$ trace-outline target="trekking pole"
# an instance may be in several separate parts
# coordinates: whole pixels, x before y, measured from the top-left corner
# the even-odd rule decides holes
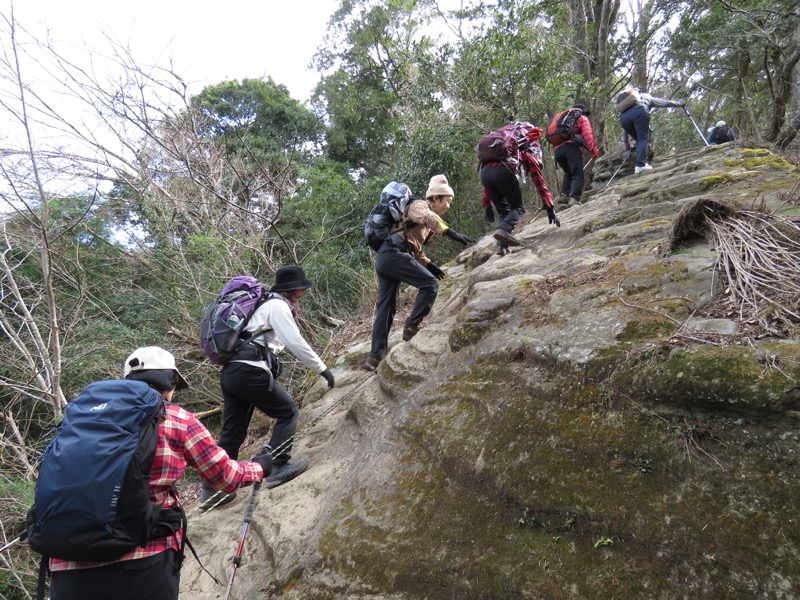
[[[233,559],[233,566],[229,580],[223,600],[228,600],[237,570],[241,563],[241,558],[245,540],[253,515],[259,490],[261,486],[261,482],[256,482],[253,487],[253,492],[248,502],[244,519],[243,526],[236,553]],[[365,379],[336,402],[310,423],[305,426],[303,430],[311,427],[320,421],[345,399],[363,386],[376,373],[372,372]],[[291,437],[273,451],[273,457],[278,456],[283,453],[285,449],[299,432],[297,432]]]
[[[4,545],[0,550],[0,554],[1,553],[13,546],[17,543],[22,541],[27,538],[27,531],[23,531],[18,537]]]
[[[240,537],[236,553],[233,559],[233,565],[229,580],[223,600],[228,600],[237,570],[241,563],[241,559],[245,540],[253,515],[259,490],[261,486],[261,482],[256,482],[253,487],[253,491],[247,506],[246,513],[244,518],[243,527]]]
[[[627,162],[630,158],[632,154],[632,147],[624,156],[621,163],[604,187],[604,189],[610,185],[621,169]]]
[[[682,106],[683,109],[693,124],[698,133],[706,146],[710,145],[706,139],[698,125],[690,113],[686,106]]]

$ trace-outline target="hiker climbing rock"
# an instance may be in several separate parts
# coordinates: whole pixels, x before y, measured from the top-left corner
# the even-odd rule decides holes
[[[147,455],[139,467],[153,460],[145,481],[138,477],[135,482],[149,483],[148,492],[153,518],[158,514],[158,526],[151,537],[137,542],[126,539],[131,549],[97,563],[68,557],[85,538],[92,541],[84,552],[98,552],[98,534],[69,531],[65,536],[75,548],[67,547],[60,558],[55,552],[48,565],[52,575],[50,599],[55,600],[82,600],[98,598],[176,600],[179,592],[180,572],[185,540],[185,518],[174,486],[189,465],[211,486],[229,492],[258,481],[270,473],[272,457],[267,453],[256,455],[252,462],[238,462],[230,458],[196,416],[171,402],[175,392],[189,386],[176,368],[173,355],[160,347],[146,347],[135,350],[124,362],[125,380],[91,383],[74,402],[75,416],[65,415],[64,440],[50,456],[45,455],[43,466],[49,461],[58,461],[56,473],[69,474],[69,450],[73,449],[75,473],[91,474],[96,463],[115,473],[98,474],[92,483],[70,491],[65,485],[56,490],[59,506],[66,506],[64,519],[77,520],[80,512],[101,504],[100,490],[106,478],[121,470],[113,462],[114,450],[129,436],[119,435],[105,439],[113,429],[107,422],[104,426],[102,412],[121,409],[131,414],[141,412],[142,402],[157,401],[157,440],[151,442],[151,455],[144,451],[146,445],[140,445],[142,452],[126,453],[125,457]],[[43,553],[59,523],[42,524],[41,538],[34,521],[29,530],[29,543]],[[131,506],[125,495],[133,493],[132,480],[127,478],[114,491],[116,503]],[[54,511],[37,501],[38,516],[45,519]],[[163,514],[176,514],[174,521],[161,523]],[[141,526],[132,530],[148,529],[146,523],[151,520],[148,512]],[[108,535],[115,535],[123,529],[115,523]],[[134,441],[147,438],[144,427]],[[116,423],[125,419],[118,413],[110,419]],[[88,496],[82,500],[70,498],[83,492]],[[43,479],[37,486],[45,488],[51,483]],[[103,455],[93,461],[93,451]],[[129,514],[125,525],[132,527]],[[75,485],[78,475],[69,477]],[[50,471],[45,465],[42,478]]]
[[[525,211],[519,177],[528,172],[542,202],[542,208],[548,212],[549,223],[560,226],[553,207],[552,197],[542,175],[541,148],[538,141],[543,135],[543,130],[525,121],[510,123],[484,137],[477,147],[480,177],[483,188],[483,196],[481,204],[487,211],[487,221],[490,207],[494,205],[499,217],[496,230],[493,235],[496,241],[497,254],[503,256],[508,253],[509,246],[519,246],[520,242],[511,234]],[[502,154],[494,154],[483,151],[485,141],[489,141],[491,137],[507,139]]]
[[[734,132],[732,128],[728,127],[724,119],[717,122],[715,127],[710,131],[706,141],[708,145],[715,144],[720,144],[736,140]]]
[[[631,149],[632,145],[628,139],[632,138],[635,142],[636,161],[634,170],[636,174],[652,169],[647,157],[650,132],[650,111],[657,108],[670,108],[685,107],[686,103],[684,100],[669,100],[655,97],[644,91],[633,88],[629,88],[619,94],[616,100],[616,109],[620,114],[620,123],[623,129],[623,139],[626,149]]]
[[[583,156],[582,152],[584,148],[590,152],[592,159],[598,159],[599,151],[595,141],[589,117],[590,113],[584,104],[575,104],[572,108],[555,115],[548,129],[548,139],[554,146],[554,159],[564,172],[557,200],[557,204],[567,204],[572,205],[579,204],[585,183]]]
[[[292,440],[298,424],[299,408],[283,386],[277,380],[282,369],[276,354],[286,348],[306,366],[325,379],[330,389],[336,384],[330,370],[302,336],[295,321],[299,301],[312,284],[301,267],[292,265],[278,269],[267,299],[254,310],[244,329],[245,333],[256,337],[253,341],[241,347],[221,371],[220,382],[224,400],[223,421],[218,444],[234,459],[238,458],[240,448],[245,439],[254,410],[257,409],[276,420],[268,446],[272,450],[282,449],[274,457],[274,471],[263,483],[268,488],[275,487],[296,477],[308,467],[308,460],[290,464]],[[231,502],[235,493],[216,492],[211,486],[204,484],[199,505],[200,510]]]
[[[454,192],[450,186],[445,175],[435,175],[430,181],[425,200],[415,199],[408,204],[405,214],[378,250],[375,263],[379,286],[378,295],[372,332],[371,350],[364,364],[365,370],[374,371],[388,352],[388,338],[395,314],[400,283],[406,283],[418,289],[417,296],[410,314],[405,322],[402,336],[404,341],[410,341],[421,328],[423,319],[429,314],[438,294],[439,282],[446,274],[424,254],[423,245],[433,233],[443,235],[466,246],[475,242],[473,237],[455,231],[441,218],[447,211],[454,197]]]

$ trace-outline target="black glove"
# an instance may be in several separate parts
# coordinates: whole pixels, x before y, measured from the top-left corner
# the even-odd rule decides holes
[[[320,375],[322,377],[327,381],[329,389],[334,388],[335,384],[334,376],[332,374],[330,370],[326,368]]]
[[[444,233],[444,235],[466,246],[475,242],[475,239],[469,235],[460,233],[449,227]]]
[[[558,227],[562,226],[561,225],[559,220],[556,216],[555,210],[553,206],[549,207],[545,207],[546,212],[547,210],[549,224],[554,224]]]
[[[443,279],[445,276],[445,274],[437,264],[431,262],[426,265],[427,269],[439,280]]]
[[[271,453],[265,447],[262,452],[253,457],[252,462],[257,463],[261,466],[264,472],[264,477],[268,476],[272,473],[273,465],[273,458]]]
[[[485,208],[485,218],[486,222],[493,223],[495,220],[495,215],[494,211],[493,206],[490,205]]]

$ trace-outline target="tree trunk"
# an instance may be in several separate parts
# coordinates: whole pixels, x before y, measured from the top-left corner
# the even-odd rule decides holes
[[[795,66],[792,70],[791,74],[787,79],[793,83],[790,87],[790,98],[791,102],[790,113],[791,117],[777,137],[776,143],[782,150],[789,150],[792,146],[796,152],[800,151],[800,145],[798,135],[800,131],[800,69],[796,68],[796,61]],[[795,10],[794,19],[795,25],[792,40],[792,46],[795,50],[796,56],[800,45],[800,6]]]
[[[643,4],[641,0],[639,0],[636,7],[638,18],[635,24],[634,33],[634,39],[632,79],[633,85],[642,89],[647,89],[649,85],[647,69],[647,42],[649,38],[649,32],[652,19],[652,1]]]
[[[571,23],[574,33],[574,46],[575,50],[574,57],[575,62],[574,66],[576,74],[580,75],[582,78],[577,84],[575,89],[576,97],[580,97],[583,94],[586,84],[591,78],[591,72],[589,56],[588,35],[587,31],[588,27],[588,18],[584,0],[569,0],[569,7]]]
[[[800,42],[798,42],[800,23],[800,5],[794,11],[795,26],[793,34],[793,41],[787,48],[783,48],[776,44],[769,46],[770,56],[766,57],[764,68],[771,83],[770,88],[772,95],[772,114],[769,131],[765,137],[768,141],[776,143],[782,132],[781,131],[787,119],[787,112],[793,89],[793,85],[796,81],[794,72],[800,58]],[[794,96],[796,97],[800,91],[795,89]],[[792,120],[790,116],[790,129]],[[793,140],[794,135],[790,133]]]

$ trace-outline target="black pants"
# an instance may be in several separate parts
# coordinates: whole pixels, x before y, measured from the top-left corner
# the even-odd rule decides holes
[[[503,164],[497,166],[481,168],[480,175],[481,182],[498,213],[499,219],[497,228],[511,233],[521,217],[525,212],[520,184],[515,173]]]
[[[177,600],[179,595],[180,565],[177,551],[168,550],[153,556],[135,560],[124,561],[100,567],[53,572],[51,578],[50,600]]]
[[[574,143],[568,142],[557,147],[554,151],[554,156],[557,163],[565,173],[563,177],[560,189],[560,193],[565,194],[572,198],[580,200],[585,180],[584,176],[583,159],[581,149]]]
[[[392,245],[391,242],[385,242],[376,256],[376,268],[379,284],[379,289],[372,334],[372,342],[370,356],[382,360],[388,351],[388,338],[396,310],[398,292],[401,283],[406,283],[418,289],[418,293],[411,312],[406,322],[410,324],[416,324],[422,321],[431,311],[439,290],[438,280],[409,253]]]
[[[620,122],[622,127],[630,137],[636,141],[636,161],[635,166],[644,166],[647,162],[647,157],[650,129],[650,116],[647,110],[641,105],[636,105],[623,112],[620,118]]]
[[[220,433],[218,444],[234,460],[239,459],[239,450],[246,437],[248,428],[255,408],[268,416],[276,419],[269,445],[276,450],[295,435],[298,422],[299,408],[279,382],[274,380],[270,373],[261,368],[238,362],[230,362],[222,370],[220,381],[224,401],[222,429]],[[274,459],[275,468],[281,467],[289,461],[292,444],[288,443]]]

